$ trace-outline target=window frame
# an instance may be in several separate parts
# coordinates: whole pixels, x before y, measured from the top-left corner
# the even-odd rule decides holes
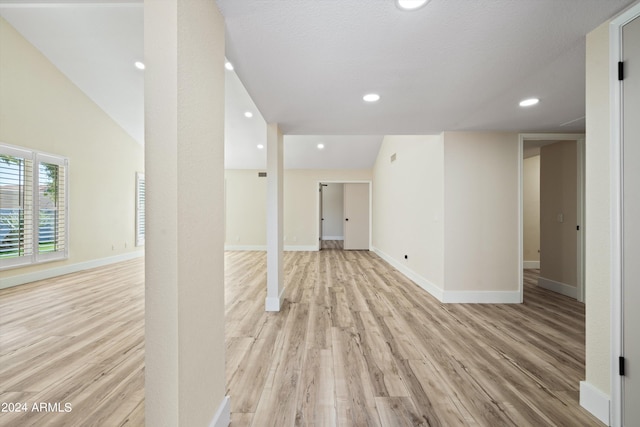
[[[25,176],[25,187],[31,186],[24,192],[31,192],[30,206],[26,206],[22,209],[30,212],[32,225],[29,230],[24,229],[25,237],[28,233],[29,238],[32,242],[30,254],[14,257],[0,258],[0,271],[15,268],[68,259],[69,248],[69,198],[68,191],[69,169],[69,161],[65,157],[2,143],[0,143],[0,154],[24,159],[31,161],[31,169],[30,176]],[[62,249],[49,252],[40,252],[39,247],[40,199],[40,163],[52,164],[63,168],[63,173],[59,183],[62,200],[63,207],[58,212],[62,213],[63,218],[56,221],[56,226],[64,230],[61,240]]]

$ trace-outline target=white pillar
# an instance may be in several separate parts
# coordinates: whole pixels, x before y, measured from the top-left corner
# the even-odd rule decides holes
[[[267,124],[267,131],[267,295],[265,305],[266,311],[280,311],[284,299],[283,270],[282,264],[283,254],[283,136],[277,124]]]
[[[224,21],[213,0],[145,0],[145,120],[146,226],[145,343],[145,421],[148,426],[189,426],[228,425],[229,401],[225,396],[223,183],[224,107]]]

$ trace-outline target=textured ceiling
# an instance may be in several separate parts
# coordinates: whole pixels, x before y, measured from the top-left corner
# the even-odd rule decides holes
[[[226,54],[238,73],[227,72],[225,164],[234,168],[265,168],[265,152],[255,147],[265,141],[265,122],[278,122],[285,135],[285,168],[349,168],[372,167],[383,134],[434,134],[445,130],[550,131],[584,131],[585,35],[634,1],[626,0],[434,0],[416,12],[399,11],[391,0],[216,0],[226,21]],[[86,0],[42,0],[30,1],[0,0],[0,14],[5,18],[118,123],[139,142],[144,141],[143,73],[131,66],[143,56],[143,9],[141,0],[96,1]],[[517,107],[518,101],[531,95],[540,98],[540,105],[525,109]],[[376,91],[382,98],[376,105],[363,102],[363,94]],[[317,142],[325,142],[325,151],[316,149]],[[244,117],[245,110],[254,112],[252,120]]]
[[[278,122],[286,134],[412,134],[435,133],[445,130],[575,131],[584,129],[585,34],[632,2],[627,0],[433,0],[425,7],[414,12],[401,11],[389,0],[217,0],[227,25],[227,55],[267,122]],[[518,108],[518,101],[530,95],[540,98],[540,105],[527,109]],[[382,98],[376,105],[365,104],[361,98],[367,92],[378,92]]]

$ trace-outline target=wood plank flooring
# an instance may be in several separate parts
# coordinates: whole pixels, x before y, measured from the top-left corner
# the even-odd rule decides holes
[[[144,269],[142,259],[135,260],[8,289],[0,290],[0,401],[9,404],[20,402],[27,403],[26,412],[0,412],[0,427],[51,426],[144,426]],[[41,411],[34,411],[33,404],[52,404]]]
[[[372,253],[331,250],[285,253],[287,299],[280,313],[264,313],[266,256],[261,252],[227,252],[226,257],[226,326],[227,392],[231,397],[233,426],[538,426],[596,426],[601,424],[578,405],[578,384],[584,377],[584,306],[566,297],[535,287],[535,272],[525,272],[525,305],[442,305]],[[0,402],[45,402],[72,403],[72,412],[0,413],[0,426],[144,426],[144,275],[142,259],[0,291]]]
[[[536,287],[537,270],[525,271],[525,303],[521,305],[441,304],[372,253],[335,250],[325,250],[318,252],[285,253],[286,300],[281,313],[265,313],[262,309],[265,297],[265,253],[227,252],[227,382],[232,408],[232,426],[528,426],[597,426],[602,424],[578,405],[578,382],[584,379],[584,305],[564,296]]]

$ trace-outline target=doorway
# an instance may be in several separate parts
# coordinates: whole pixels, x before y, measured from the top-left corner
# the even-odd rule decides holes
[[[524,297],[524,269],[531,269],[537,278],[537,286],[564,294],[584,303],[584,135],[570,134],[522,134],[520,138],[520,211],[519,223],[520,233],[520,297],[522,302]]]
[[[343,249],[344,233],[344,226],[343,222],[344,212],[344,183],[320,183],[320,219],[319,223],[320,249]]]
[[[371,243],[371,182],[342,182],[324,181],[318,183],[319,194],[318,203],[318,250],[334,249],[345,250],[369,250]]]

